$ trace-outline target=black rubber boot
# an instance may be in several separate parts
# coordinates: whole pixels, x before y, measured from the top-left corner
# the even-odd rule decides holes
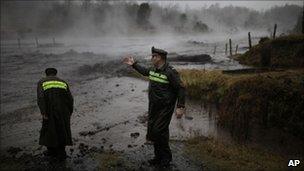
[[[160,164],[161,160],[157,158],[153,158],[153,159],[148,160],[148,162],[151,166],[155,166]]]
[[[60,160],[65,160],[67,157],[65,149],[65,146],[61,146],[57,148],[57,153],[56,158]]]
[[[47,157],[55,157],[56,155],[56,149],[53,147],[47,147],[47,150],[43,152],[43,155]]]
[[[166,160],[161,160],[159,164],[159,167],[162,168],[169,168],[170,166],[170,164],[171,160],[170,160],[164,159]]]

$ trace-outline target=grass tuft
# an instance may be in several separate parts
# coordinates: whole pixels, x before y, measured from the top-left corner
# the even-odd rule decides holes
[[[275,39],[270,39],[258,44],[254,46],[248,51],[241,55],[232,57],[236,59],[242,64],[254,66],[271,67],[304,67],[304,34],[293,34],[286,36],[282,36]]]
[[[251,147],[247,145],[238,144],[234,143],[224,143],[220,141],[216,140],[212,138],[205,138],[197,137],[188,141],[186,145],[186,153],[191,154],[197,160],[202,162],[206,170],[284,170],[288,169],[287,164],[288,164],[288,160],[277,154],[257,148]],[[299,167],[298,170],[301,170],[302,168]]]

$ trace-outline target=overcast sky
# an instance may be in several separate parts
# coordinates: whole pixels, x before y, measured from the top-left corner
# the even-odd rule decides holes
[[[218,3],[220,7],[229,6],[229,5],[245,7],[252,8],[256,10],[262,11],[270,8],[276,6],[283,6],[286,4],[293,4],[301,6],[303,6],[303,0],[294,0],[268,1],[262,1],[264,0],[256,1],[247,1],[243,0],[233,1],[224,1],[226,0],[218,1],[210,1],[198,0],[194,1],[180,0],[171,0],[167,1],[157,0],[150,0],[150,2],[155,2],[161,5],[179,4],[179,5],[183,11],[187,5],[190,9],[191,8],[199,9],[205,6],[209,7],[210,5]]]
[[[220,6],[221,7],[233,5],[234,6],[238,6],[245,7],[253,9],[260,11],[266,10],[272,7],[277,6],[283,6],[286,4],[293,4],[304,7],[303,6],[304,4],[304,0],[257,0],[225,0],[216,0],[212,1],[204,0],[127,0],[125,1],[141,3],[146,2],[153,3],[157,3],[162,6],[178,4],[181,10],[186,10],[184,9],[188,7],[191,9],[200,9],[203,7],[208,7],[211,5],[215,4],[219,4]],[[60,1],[62,2],[66,0],[3,0],[8,2],[17,1],[23,1],[26,5],[26,1]],[[77,3],[81,3],[86,0],[71,0]],[[126,0],[109,0],[109,2],[115,2],[124,1]],[[102,0],[90,0],[93,2],[104,1]],[[37,5],[41,5],[40,3],[38,4],[37,2]],[[33,5],[33,3],[30,4]]]

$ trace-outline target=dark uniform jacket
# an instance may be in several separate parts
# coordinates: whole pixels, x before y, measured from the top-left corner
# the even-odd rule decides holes
[[[140,73],[145,76],[149,76],[149,107],[148,126],[147,139],[154,141],[161,139],[169,140],[169,126],[174,109],[177,103],[177,107],[185,107],[185,89],[181,81],[178,73],[173,67],[166,63],[159,69],[154,67],[148,68],[141,66],[137,63],[135,63],[131,66]]]
[[[38,81],[37,92],[38,105],[42,114],[48,117],[47,119],[43,119],[42,127],[40,133],[40,137],[39,144],[44,145],[50,147],[55,147],[68,145],[72,145],[71,131],[70,126],[70,118],[73,111],[73,98],[70,91],[67,83],[59,78],[55,76],[48,76]]]

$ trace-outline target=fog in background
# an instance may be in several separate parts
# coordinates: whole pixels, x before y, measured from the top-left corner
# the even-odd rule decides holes
[[[199,0],[188,0],[180,1],[156,0],[158,4],[162,5],[160,6],[171,4],[178,4],[181,8],[182,9],[192,8],[193,9],[198,9],[205,8],[217,3],[222,7],[229,6],[246,7],[252,9],[260,11],[263,11],[267,10],[276,6],[293,5],[303,6],[303,1],[299,0],[257,0],[259,1],[253,0],[215,0],[211,1],[203,0],[197,1]]]
[[[150,1],[152,2],[138,1],[125,2],[119,1],[98,1],[86,0],[78,1],[64,0],[62,1],[1,1],[1,40],[7,39],[60,36],[78,38],[89,37],[114,36],[126,35],[129,36],[137,35],[141,36],[160,34],[172,34],[185,35],[189,34],[226,33],[231,34],[240,32],[244,30],[259,30],[271,33],[274,23],[278,24],[278,30],[279,34],[292,32],[296,24],[302,13],[303,6],[295,5],[288,5],[274,6],[265,10],[258,10],[246,7],[223,5],[221,1],[207,5],[202,0],[202,4],[194,8],[190,5],[181,4],[186,1],[176,3],[172,2]],[[229,1],[224,1],[227,5]],[[280,0],[279,4],[283,4]],[[273,4],[277,3],[274,0]]]

